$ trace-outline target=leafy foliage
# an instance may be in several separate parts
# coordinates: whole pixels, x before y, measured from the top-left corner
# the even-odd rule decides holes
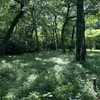
[[[100,81],[99,76],[100,78],[99,72],[100,74],[99,66],[100,62],[99,59],[99,55],[100,51],[88,51],[88,55],[87,53],[88,58],[86,62],[82,62],[78,63],[77,62],[73,62],[73,54],[75,53],[69,52],[65,54],[67,55],[65,55],[58,51],[59,52],[52,51],[50,52],[46,51],[38,54],[35,54],[35,59],[33,54],[26,54],[15,56],[7,56],[0,58],[1,65],[0,66],[0,86],[3,86],[1,87],[0,88],[0,94],[1,100],[49,100],[60,100],[71,100],[75,99],[80,100],[80,99],[85,100],[96,100],[99,98],[100,92],[99,94],[100,85]],[[97,82],[97,87],[95,92],[94,90],[92,80],[94,78],[96,78]],[[95,58],[98,58],[98,60],[95,60]]]
[[[100,30],[98,29],[94,30],[93,28],[91,31],[89,30],[86,31],[87,35],[86,34],[87,43],[87,47],[90,48],[96,49],[100,49]]]

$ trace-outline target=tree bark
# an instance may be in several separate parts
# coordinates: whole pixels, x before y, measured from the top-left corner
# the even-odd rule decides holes
[[[83,47],[85,47],[85,33],[84,35],[85,27],[84,14],[83,4],[83,0],[78,0],[77,3],[77,25],[76,32],[77,30],[76,35],[76,61],[86,60],[85,59],[85,49],[87,49]]]
[[[86,54],[86,46],[85,33],[85,17],[83,15],[83,49],[82,60],[85,60]]]
[[[35,14],[36,12],[35,13],[35,9],[34,6],[31,12],[32,17],[33,21],[33,26],[35,34],[36,39],[37,51],[38,53],[40,51],[39,44],[38,35],[36,22]]]
[[[24,12],[21,10],[17,16],[14,18],[12,23],[5,36],[2,42],[2,44],[0,50],[0,55],[3,56],[5,55],[5,52],[6,46],[11,36],[11,35],[13,32],[14,27],[15,27],[19,20],[22,16]],[[23,4],[21,4],[21,9],[23,8]]]
[[[72,51],[73,45],[73,41],[74,43],[73,38],[74,40],[75,29],[76,25],[74,25],[73,27],[71,39],[70,49],[69,47],[70,51]]]
[[[70,3],[68,3],[68,6],[66,16],[63,26],[61,32],[61,44],[62,52],[66,52],[64,44],[64,33],[66,25],[67,24],[69,20],[68,15],[69,15]]]
[[[55,25],[55,34],[56,42],[55,40],[56,44],[55,42],[56,46],[56,50],[58,50],[59,49],[58,44],[58,40],[57,27],[57,15],[55,15],[55,21],[54,19]]]
[[[57,15],[54,15],[54,19],[53,24],[54,28],[53,29],[53,36],[52,41],[54,42],[52,42],[54,46],[54,48],[52,49],[57,50],[58,48],[58,36],[56,30],[57,32]]]

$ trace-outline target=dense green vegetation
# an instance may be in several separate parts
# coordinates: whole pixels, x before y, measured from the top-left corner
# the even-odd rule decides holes
[[[17,54],[21,54],[26,52],[30,53],[31,52],[38,52],[44,50],[56,50],[61,48],[63,52],[67,51],[65,49],[73,50],[74,48],[79,46],[78,44],[80,43],[80,45],[79,49],[85,45],[84,32],[87,34],[91,34],[92,30],[97,30],[92,34],[93,36],[89,39],[86,34],[86,40],[87,48],[91,48],[95,46],[95,47],[99,49],[100,41],[99,37],[95,40],[92,38],[98,29],[99,29],[100,24],[99,26],[100,19],[99,18],[100,11],[99,7],[100,1],[98,0],[84,0],[86,1],[80,0],[52,0],[6,0],[1,2],[0,7],[0,55]],[[82,50],[75,50],[78,51],[84,51]],[[77,37],[81,37],[83,39],[81,39]],[[82,36],[77,36],[80,35],[80,32]],[[92,40],[96,42],[91,42]],[[82,27],[79,26],[83,25],[82,26]],[[79,40],[78,41],[78,42],[75,41]]]
[[[1,0],[0,3],[0,100],[99,100],[100,98],[100,67],[99,69],[100,61],[100,17],[100,0]]]
[[[7,56],[0,58],[0,100],[74,100],[76,97],[76,100],[98,100],[100,97],[100,66],[99,68],[100,62],[100,51],[98,50],[88,50],[87,57],[86,61],[78,62],[74,61],[74,52],[69,52],[69,51],[65,54],[63,54],[59,51],[47,51],[37,54],[36,52],[35,56],[32,54],[23,54],[19,55]],[[92,79],[96,78],[97,83],[96,84],[96,91],[95,89],[94,91]]]

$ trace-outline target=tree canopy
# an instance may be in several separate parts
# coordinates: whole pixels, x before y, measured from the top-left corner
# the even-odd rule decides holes
[[[75,30],[80,28],[76,25],[77,18],[79,14],[77,14],[79,8],[77,8],[77,0],[51,0],[6,0],[1,2],[0,7],[0,20],[1,18],[0,25],[0,45],[1,43],[0,51],[0,55],[9,54],[15,54],[27,52],[39,52],[43,50],[53,50],[60,49],[64,52],[66,52],[66,49],[72,50],[76,48],[77,43],[76,42],[77,38],[78,38],[76,34],[78,32]],[[95,29],[95,30],[99,29],[99,12],[100,14],[99,7],[100,1],[90,0],[85,0],[87,1],[83,1],[83,11],[84,25],[83,29],[85,34],[87,34],[83,36],[86,38],[86,45],[88,44],[87,48],[92,48],[93,45],[95,45],[94,43],[90,44],[92,39],[88,39],[88,33],[86,32],[93,32],[88,30]],[[97,44],[99,44],[99,40],[97,38]],[[80,24],[81,24],[79,20],[78,20]]]

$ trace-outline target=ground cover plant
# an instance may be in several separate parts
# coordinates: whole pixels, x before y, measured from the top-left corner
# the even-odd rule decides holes
[[[100,67],[99,68],[100,62],[100,51],[92,50],[88,50],[87,57],[86,61],[80,62],[75,62],[74,59],[74,52],[66,52],[66,54],[63,54],[59,51],[48,51],[42,52],[38,54],[36,52],[35,57],[32,53],[17,55],[1,57],[0,60],[0,100],[99,100],[100,96]],[[93,81],[92,83],[93,78],[96,78],[96,90],[94,90]]]

